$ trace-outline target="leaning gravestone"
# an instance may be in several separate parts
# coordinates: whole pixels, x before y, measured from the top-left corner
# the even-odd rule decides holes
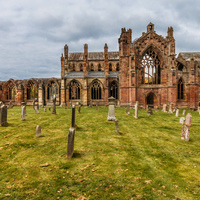
[[[25,120],[26,112],[26,108],[27,107],[23,106],[21,108],[21,120],[24,121]]]
[[[137,120],[138,116],[138,113],[139,103],[140,102],[136,101],[135,108],[135,116],[134,116]]]
[[[174,116],[179,117],[179,109],[176,110],[176,115]]]
[[[183,115],[187,114],[186,113],[186,110],[183,110],[182,116]]]
[[[119,134],[119,131],[118,122],[116,118],[115,123],[117,134]]]
[[[78,108],[78,113],[80,113],[81,109],[81,105],[79,105]]]
[[[74,142],[75,132],[75,128],[71,127],[70,129],[69,127],[68,139],[67,154],[67,158],[72,158],[74,150]]]
[[[54,95],[53,100],[53,109],[52,114],[56,114],[56,97]]]
[[[130,114],[129,110],[130,108],[129,104],[126,109],[126,114],[129,115]]]
[[[41,135],[41,129],[40,125],[37,125],[36,130],[36,137],[40,137]]]
[[[8,124],[7,121],[7,106],[3,105],[0,107],[0,126],[6,126]]]
[[[186,141],[189,141],[190,131],[190,129],[192,117],[191,113],[188,113],[186,117],[185,126],[184,124],[182,128],[182,132],[181,139],[182,139]]]
[[[183,126],[185,122],[185,118],[183,117],[181,117],[179,123],[181,123]]]
[[[75,105],[73,105],[72,108],[72,116],[71,127],[75,128]]]
[[[163,112],[167,112],[167,104],[163,104],[163,109],[162,110]]]
[[[115,121],[116,120],[115,115],[115,98],[114,97],[110,97],[109,99],[108,97],[109,103],[109,108],[107,120],[110,121]]]
[[[174,104],[170,103],[169,108],[169,113],[173,113],[173,105]]]

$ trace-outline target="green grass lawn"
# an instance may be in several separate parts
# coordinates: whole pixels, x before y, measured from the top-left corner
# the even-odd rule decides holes
[[[181,133],[182,125],[178,122],[182,114],[181,108],[179,117],[175,117],[175,113],[154,112],[153,116],[148,116],[146,110],[139,109],[138,119],[134,119],[134,110],[130,109],[130,115],[126,115],[126,108],[116,108],[115,113],[118,120],[120,135],[116,134],[115,122],[107,121],[108,107],[99,107],[97,112],[96,107],[90,108],[82,106],[80,115],[76,110],[76,123],[78,127],[75,134],[74,154],[72,160],[66,159],[67,151],[67,140],[68,132],[71,122],[71,109],[65,109],[57,106],[57,115],[52,115],[48,108],[46,114],[41,107],[38,114],[35,113],[32,107],[27,107],[26,121],[22,121],[20,116],[21,110],[20,106],[8,110],[8,127],[0,127],[0,199],[43,199],[47,200],[54,199],[125,199],[171,199],[183,200],[190,199],[200,199],[200,117],[198,113],[194,111],[187,110],[186,115],[189,111],[193,115],[189,142],[181,140]],[[37,124],[41,126],[43,137],[36,138],[36,128]],[[42,167],[45,163],[49,166]]]

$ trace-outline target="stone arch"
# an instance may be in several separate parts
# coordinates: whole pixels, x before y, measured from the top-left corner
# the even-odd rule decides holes
[[[144,94],[144,104],[146,108],[146,105],[153,107],[159,107],[160,105],[160,94],[159,94],[151,89],[149,92],[149,90],[145,93]]]
[[[119,83],[115,80],[114,80],[110,83],[109,88],[109,96],[111,97],[112,95],[115,99],[119,99]]]
[[[95,79],[90,83],[89,88],[90,99],[93,100],[99,100],[103,99],[103,93],[104,89],[103,85],[101,81],[97,79]]]
[[[81,99],[81,92],[82,86],[80,82],[75,79],[71,80],[67,85],[68,93],[69,100],[77,100]]]
[[[6,100],[9,100],[16,101],[17,95],[17,86],[14,81],[13,79],[10,79],[4,83],[3,86],[3,96],[4,98],[2,99]]]
[[[177,98],[180,102],[180,100],[184,100],[185,86],[185,82],[183,78],[181,77],[180,77],[177,82]]]
[[[33,79],[29,79],[25,84],[24,86],[25,92],[25,100],[32,100],[36,98],[38,98],[38,86],[37,82]]]
[[[161,84],[161,74],[162,62],[162,58],[160,50],[152,45],[150,45],[147,49],[146,47],[141,55],[140,61],[141,77],[141,83],[144,84]]]
[[[51,79],[46,83],[45,90],[46,91],[45,98],[47,100],[53,100],[53,97],[55,94],[58,99],[59,95],[60,88],[58,83],[57,80],[53,79]]]

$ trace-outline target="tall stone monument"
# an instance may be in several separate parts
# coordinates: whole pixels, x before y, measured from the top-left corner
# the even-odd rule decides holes
[[[110,121],[115,121],[116,120],[115,115],[115,98],[114,97],[110,97],[108,98],[109,102],[109,108],[107,120]]]
[[[135,116],[134,116],[137,120],[138,116],[139,102],[137,101],[136,100],[135,107]]]
[[[7,121],[7,106],[3,105],[0,107],[0,126],[6,126],[8,124]]]

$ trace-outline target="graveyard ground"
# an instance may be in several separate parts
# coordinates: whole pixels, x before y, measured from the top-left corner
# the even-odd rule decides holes
[[[179,117],[175,117],[175,113],[172,114],[160,112],[154,112],[152,116],[148,116],[146,110],[139,109],[138,119],[134,119],[134,110],[130,109],[130,115],[126,115],[126,108],[116,108],[115,113],[118,120],[120,135],[116,134],[115,123],[107,121],[108,107],[99,107],[97,111],[95,107],[92,108],[82,107],[79,115],[76,108],[76,123],[78,127],[75,133],[74,157],[70,160],[66,158],[67,150],[67,136],[71,121],[71,109],[65,109],[57,106],[57,114],[52,116],[52,110],[45,113],[41,107],[38,114],[35,113],[32,107],[27,107],[27,115],[25,121],[21,121],[20,115],[21,111],[21,107],[15,107],[8,110],[8,121],[9,125],[6,127],[0,127],[0,199],[36,199],[83,199],[146,199],[150,200],[163,199],[182,199],[199,199],[200,193],[200,117],[196,111],[187,110],[186,115],[189,111],[193,115],[189,142],[181,140],[181,131],[182,125],[178,122],[183,113],[181,109]],[[35,138],[35,134],[37,124],[41,126],[43,137]]]

